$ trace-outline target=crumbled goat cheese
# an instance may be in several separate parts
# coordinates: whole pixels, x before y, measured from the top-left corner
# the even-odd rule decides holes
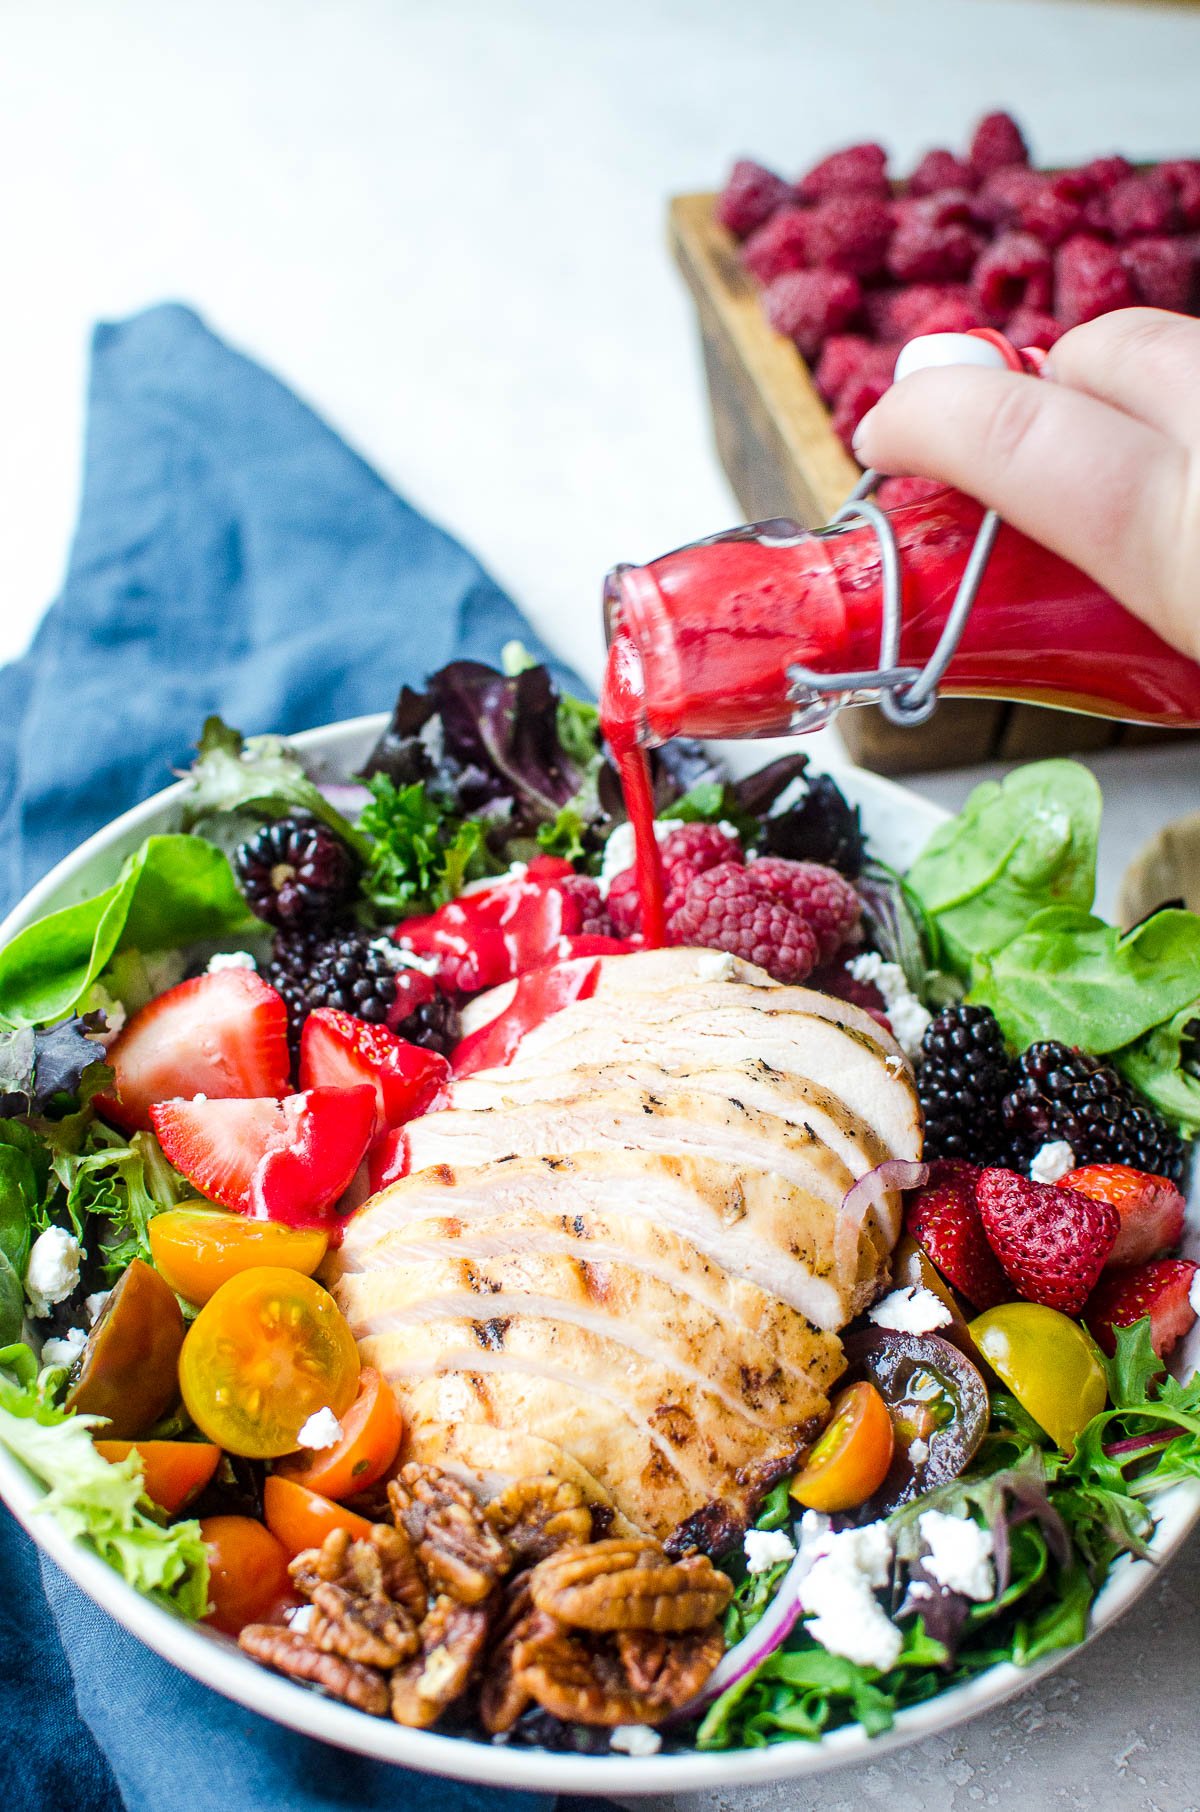
[[[753,1529],[746,1531],[744,1539],[744,1549],[747,1573],[754,1575],[768,1571],[782,1561],[792,1560],[796,1552],[795,1546],[784,1530],[764,1531]]]
[[[928,1574],[942,1586],[979,1602],[990,1600],[995,1594],[995,1577],[992,1562],[993,1545],[991,1535],[971,1518],[956,1516],[930,1509],[919,1516],[919,1531],[929,1550],[923,1558],[923,1565]]]
[[[307,1631],[312,1620],[315,1608],[310,1602],[286,1610],[284,1614],[286,1623],[289,1628],[299,1633],[303,1633]]]
[[[89,1326],[93,1326],[99,1317],[112,1291],[104,1290],[89,1294],[84,1300],[84,1307]]]
[[[858,981],[875,984],[884,1001],[884,1009],[897,1042],[906,1055],[913,1059],[919,1052],[922,1038],[931,1020],[931,1015],[909,988],[903,971],[898,964],[886,961],[876,952],[865,952],[847,963],[848,973]]]
[[[252,954],[246,951],[234,951],[234,952],[214,954],[207,966],[207,974],[215,974],[227,970],[240,969],[257,971],[257,963]]]
[[[802,1606],[811,1617],[806,1630],[821,1646],[858,1664],[886,1670],[894,1665],[903,1645],[903,1634],[882,1610],[874,1593],[888,1584],[891,1576],[892,1542],[884,1521],[824,1537],[824,1550],[814,1560],[801,1585]]]
[[[646,1725],[617,1726],[612,1732],[610,1739],[610,1749],[633,1757],[645,1757],[656,1754],[662,1749],[662,1737],[658,1731]]]
[[[908,1444],[908,1460],[914,1465],[924,1465],[929,1458],[930,1450],[928,1442],[921,1437],[917,1437]]]
[[[882,1328],[917,1335],[927,1333],[951,1324],[953,1317],[948,1307],[929,1289],[916,1286],[905,1286],[895,1290],[868,1310],[869,1319]]]
[[[42,1345],[41,1361],[44,1366],[61,1366],[70,1367],[86,1344],[87,1334],[83,1328],[75,1327],[67,1330],[65,1336],[48,1338]]]
[[[334,1446],[342,1439],[343,1431],[341,1424],[330,1408],[325,1407],[310,1415],[301,1428],[297,1436],[297,1446],[314,1451],[321,1451]]]
[[[1194,1274],[1189,1291],[1189,1304],[1199,1317],[1200,1315],[1200,1268]]]
[[[697,957],[696,972],[699,980],[716,982],[736,980],[737,976],[737,961],[731,953],[722,951],[705,951]]]
[[[389,937],[372,941],[371,949],[383,951],[391,967],[395,969],[408,968],[432,977],[437,975],[440,965],[437,956],[424,956],[395,944]]]
[[[25,1291],[35,1318],[45,1317],[52,1306],[71,1296],[79,1281],[81,1249],[77,1238],[58,1227],[50,1227],[38,1236],[31,1249],[25,1277]]]
[[[1033,1181],[1048,1185],[1056,1183],[1070,1171],[1075,1168],[1076,1162],[1075,1154],[1070,1144],[1062,1140],[1053,1140],[1043,1144],[1034,1155],[1030,1165],[1030,1176]]]
[[[635,859],[635,844],[632,824],[626,821],[614,828],[605,842],[598,884],[601,895],[604,899],[616,875],[633,866]],[[674,830],[679,828],[679,823],[655,819],[653,827],[656,840],[661,843]]]

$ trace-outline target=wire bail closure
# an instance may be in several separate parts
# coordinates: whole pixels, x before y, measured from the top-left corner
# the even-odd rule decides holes
[[[800,708],[791,728],[796,731],[820,728],[846,704],[876,702],[890,723],[911,728],[926,722],[937,707],[939,685],[957,649],[983,578],[1000,523],[998,513],[989,509],[984,515],[936,647],[923,668],[898,665],[902,620],[902,580],[900,554],[890,518],[870,497],[882,475],[870,468],[830,520],[828,530],[859,520],[874,530],[879,546],[882,582],[882,613],[879,663],[876,669],[823,674],[796,663],[787,668],[793,700]]]

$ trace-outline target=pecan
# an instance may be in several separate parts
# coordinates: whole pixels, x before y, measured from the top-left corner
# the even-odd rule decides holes
[[[447,1595],[436,1599],[420,1628],[421,1653],[391,1673],[390,1712],[396,1723],[423,1729],[433,1724],[443,1710],[465,1691],[480,1658],[487,1637],[490,1619],[486,1608],[462,1605]]]
[[[518,1563],[533,1564],[563,1546],[588,1543],[593,1535],[592,1513],[577,1485],[548,1475],[524,1477],[513,1482],[487,1505],[485,1513],[488,1524],[507,1543]]]
[[[426,1593],[411,1543],[405,1531],[378,1524],[362,1540],[352,1540],[345,1530],[332,1530],[321,1549],[304,1551],[291,1563],[290,1572],[300,1590],[311,1600],[316,1612],[307,1636],[313,1646],[352,1661],[384,1668],[392,1668],[419,1650],[417,1626],[426,1609]]]
[[[389,1702],[386,1676],[377,1669],[315,1647],[304,1634],[274,1625],[246,1625],[238,1637],[240,1647],[258,1661],[292,1678],[313,1684],[332,1696],[360,1710],[376,1716],[386,1716]]]
[[[616,1638],[618,1655],[629,1684],[635,1691],[647,1695],[664,1710],[675,1710],[688,1702],[702,1688],[724,1653],[725,1641],[720,1626],[715,1624],[669,1636],[650,1631],[628,1630],[619,1632]]]
[[[489,1527],[479,1501],[464,1483],[433,1468],[411,1462],[402,1469],[401,1480],[393,1480],[388,1488],[395,1521],[414,1541],[430,1587],[464,1605],[479,1605],[487,1599],[497,1582],[511,1569],[511,1556],[506,1543]]]
[[[658,1543],[646,1538],[634,1537],[563,1548],[539,1563],[532,1571],[530,1587],[534,1605],[566,1625],[594,1631],[649,1630],[665,1633],[700,1628],[712,1623],[726,1609],[733,1589],[729,1578],[715,1569],[706,1557],[695,1555],[671,1563]]]
[[[494,1643],[490,1651],[480,1694],[480,1717],[485,1729],[493,1735],[510,1729],[531,1702],[531,1694],[518,1678],[517,1657],[522,1646],[556,1632],[560,1628],[555,1621],[533,1607],[527,1572],[511,1580],[505,1589],[496,1623]]]
[[[565,1722],[614,1727],[627,1724],[652,1723],[666,1714],[667,1707],[659,1705],[650,1694],[637,1691],[628,1680],[617,1656],[606,1646],[596,1647],[580,1636],[556,1627],[534,1635],[518,1646],[515,1660],[518,1686],[535,1699],[542,1708]]]

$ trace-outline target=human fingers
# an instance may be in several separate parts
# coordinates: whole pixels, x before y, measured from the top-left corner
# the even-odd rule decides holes
[[[1192,448],[1200,451],[1200,322],[1159,309],[1130,308],[1102,316],[1068,332],[1055,346],[1047,359],[1046,376],[1107,403]]]

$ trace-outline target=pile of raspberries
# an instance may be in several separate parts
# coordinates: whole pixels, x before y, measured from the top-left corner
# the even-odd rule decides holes
[[[882,146],[866,142],[826,157],[793,185],[751,160],[738,161],[717,204],[718,220],[742,242],[741,261],[763,288],[763,308],[773,328],[791,339],[814,369],[816,386],[832,411],[834,429],[848,447],[859,420],[888,388],[900,345],[917,334],[1000,327],[1016,345],[1048,349],[1063,331],[1114,309],[1137,304],[1196,313],[1200,264],[1200,159],[1166,161],[1142,170],[1115,154],[1058,173],[1033,170],[1020,128],[1007,113],[992,113],[979,122],[964,158],[944,148],[928,151],[905,184],[892,187]]]

